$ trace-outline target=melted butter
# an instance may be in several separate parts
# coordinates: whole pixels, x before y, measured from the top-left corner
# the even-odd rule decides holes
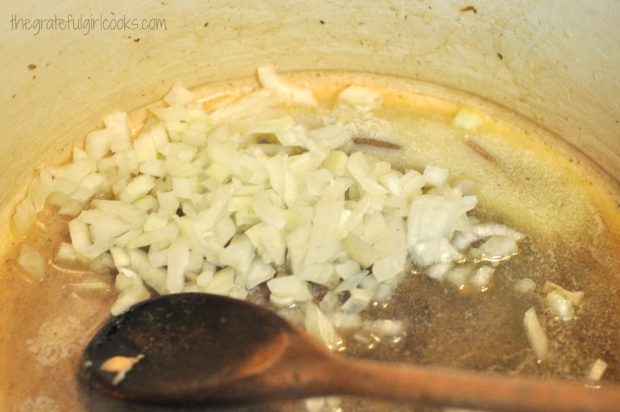
[[[520,244],[520,254],[499,268],[487,293],[471,296],[420,275],[406,276],[387,308],[368,311],[367,316],[405,319],[408,335],[397,342],[375,342],[372,349],[350,338],[346,344],[351,355],[378,359],[529,375],[582,377],[597,357],[609,363],[604,379],[620,381],[620,218],[613,188],[605,183],[584,158],[541,129],[504,110],[477,99],[433,86],[400,79],[359,74],[325,73],[295,73],[289,77],[294,83],[311,85],[323,106],[330,107],[336,94],[349,84],[363,85],[382,91],[385,106],[375,114],[389,121],[389,127],[378,131],[403,147],[400,151],[364,147],[402,167],[418,167],[431,163],[449,168],[454,176],[466,176],[479,183],[475,191],[480,201],[475,213],[487,220],[495,220],[515,227],[529,236]],[[75,375],[80,361],[82,347],[108,315],[114,294],[74,295],[65,285],[88,278],[114,283],[112,274],[81,273],[79,267],[67,272],[50,266],[42,282],[32,282],[15,264],[16,249],[5,258],[0,284],[6,298],[0,318],[3,329],[1,344],[0,385],[4,390],[3,410],[35,410],[34,405],[43,405],[44,410],[80,411],[149,410],[108,400],[77,385]],[[577,311],[577,321],[563,323],[544,311],[542,286],[547,279],[572,290],[584,290],[586,302]],[[538,365],[531,352],[521,324],[524,311],[534,305],[541,317],[550,342],[550,360]],[[37,230],[27,241],[51,260],[60,242],[68,240],[66,222],[49,211],[42,218],[46,230]],[[257,84],[251,79],[200,87],[195,91],[207,108],[249,92]],[[449,121],[464,103],[482,112],[485,122],[473,133],[453,127]],[[411,410],[409,406],[349,399],[343,402],[344,410]],[[522,296],[513,290],[515,280],[530,276],[537,284],[537,293]],[[149,108],[142,108],[129,115],[133,132],[139,133]],[[290,403],[266,409],[304,410],[302,403]],[[309,122],[318,122],[322,113],[294,113]]]

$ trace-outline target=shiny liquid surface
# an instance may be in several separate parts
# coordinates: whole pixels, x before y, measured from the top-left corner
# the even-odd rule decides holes
[[[326,108],[336,93],[348,84],[364,84],[383,91],[384,107],[375,114],[387,121],[376,124],[377,136],[403,146],[400,150],[360,146],[356,149],[377,153],[398,165],[419,168],[428,163],[448,167],[454,176],[464,175],[479,183],[475,191],[480,200],[476,213],[484,219],[505,223],[527,234],[518,255],[498,269],[487,292],[470,295],[416,273],[405,276],[388,307],[368,309],[367,318],[404,319],[408,334],[395,341],[349,338],[345,344],[351,356],[536,376],[583,377],[594,360],[600,357],[609,364],[603,380],[620,380],[620,212],[608,190],[582,169],[578,155],[563,147],[551,148],[552,137],[504,111],[467,96],[403,80],[356,74],[309,73],[295,75],[294,81],[311,85]],[[0,319],[3,332],[0,380],[3,390],[3,410],[32,411],[95,411],[152,410],[108,400],[81,386],[75,379],[84,345],[105,319],[114,297],[112,273],[95,273],[84,268],[50,265],[42,283],[30,281],[14,261],[17,250],[4,259],[0,281],[6,301]],[[542,286],[547,279],[568,289],[585,291],[584,303],[576,310],[577,320],[563,323],[546,310]],[[26,240],[52,261],[59,242],[69,240],[64,219],[47,210],[41,218],[45,225]],[[545,362],[536,362],[522,327],[523,312],[533,305],[537,309],[550,343],[550,354]],[[451,126],[450,119],[464,102],[478,107],[489,116],[474,134]],[[340,406],[345,410],[412,410],[411,406],[345,399]],[[243,93],[252,81],[204,87],[198,91],[204,97]],[[109,293],[77,293],[69,285],[87,279],[104,280],[111,285]],[[524,295],[514,291],[514,281],[528,276],[538,284],[535,293]],[[304,410],[303,401],[250,408],[254,410]],[[296,113],[310,123],[319,121],[325,113]],[[136,127],[141,122],[142,110],[133,114]]]

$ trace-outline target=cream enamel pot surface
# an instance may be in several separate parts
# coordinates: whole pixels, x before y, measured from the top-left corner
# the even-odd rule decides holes
[[[620,82],[616,74],[620,71],[620,5],[615,1],[523,2],[506,4],[490,1],[455,2],[449,1],[304,2],[300,1],[235,2],[215,1],[202,4],[190,1],[134,2],[109,1],[97,4],[64,0],[46,6],[24,1],[3,8],[0,52],[2,56],[0,106],[3,136],[0,142],[4,163],[0,173],[0,211],[3,261],[10,262],[16,241],[10,234],[10,218],[18,201],[24,196],[29,181],[41,165],[57,164],[68,159],[72,146],[98,125],[104,115],[115,110],[130,111],[160,99],[177,79],[190,87],[249,76],[258,65],[272,63],[282,71],[323,70],[375,73],[438,85],[481,98],[507,108],[547,130],[543,143],[568,156],[588,174],[602,193],[618,202],[620,171]],[[54,398],[67,392],[78,393],[72,388],[60,387],[40,392],[23,382],[42,380],[50,370],[72,377],[79,365],[76,356],[87,337],[51,348],[45,359],[68,354],[76,359],[70,364],[45,363],[19,368],[13,360],[27,352],[40,334],[61,339],[84,333],[85,323],[92,332],[108,315],[95,310],[101,302],[83,300],[43,323],[44,317],[67,298],[60,296],[43,300],[5,264],[0,275],[0,410],[55,410]],[[95,19],[114,18],[160,21],[159,29],[103,29]],[[73,394],[85,410],[110,410],[104,399]],[[49,20],[69,17],[82,20],[81,27],[69,29]],[[72,309],[93,312],[86,322],[73,322]],[[610,211],[612,220],[617,218],[617,211]]]

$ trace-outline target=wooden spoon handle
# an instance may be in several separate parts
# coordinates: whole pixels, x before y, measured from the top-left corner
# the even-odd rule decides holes
[[[470,372],[431,367],[411,367],[399,365],[394,366],[365,361],[358,361],[337,357],[327,383],[336,392],[342,394],[357,395],[404,401],[418,402],[430,405],[462,407],[476,409],[500,411],[609,411],[620,411],[620,385],[607,385],[600,387],[590,387],[574,382],[556,380],[546,381],[522,378],[499,377]]]

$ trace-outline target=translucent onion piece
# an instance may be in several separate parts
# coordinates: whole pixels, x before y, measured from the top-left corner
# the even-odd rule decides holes
[[[27,244],[22,244],[17,261],[17,262],[24,270],[27,273],[37,280],[42,280],[45,274],[47,264],[42,255],[35,249]]]
[[[547,356],[548,346],[548,341],[534,308],[532,307],[525,312],[523,321],[527,337],[538,361],[543,362]]]

